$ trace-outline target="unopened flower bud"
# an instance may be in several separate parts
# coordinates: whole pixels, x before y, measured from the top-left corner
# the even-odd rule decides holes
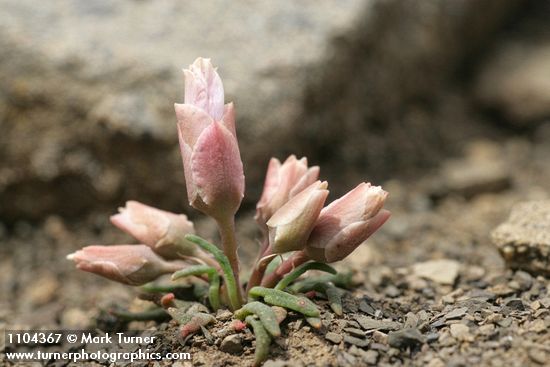
[[[177,258],[182,255],[187,256],[193,256],[196,252],[196,246],[185,239],[185,235],[190,234],[194,234],[194,227],[192,222],[188,220],[186,215],[180,214],[176,214],[158,209],[135,201],[128,201],[125,207],[119,209],[119,213],[110,217],[110,221],[117,227],[134,237],[142,243],[147,245],[153,249],[157,254],[169,259]]]
[[[284,253],[290,251],[302,250],[314,226],[328,194],[327,186],[326,182],[317,181],[295,196],[274,213],[267,223],[269,231],[269,242],[273,253]]]
[[[304,157],[299,160],[293,154],[287,158],[282,165],[277,158],[272,158],[269,163],[266,175],[263,191],[260,199],[256,207],[256,220],[262,227],[269,220],[274,213],[293,197],[317,180],[319,176],[319,166],[314,166],[308,169],[307,158]]]
[[[185,174],[189,202],[191,206],[217,219],[226,218],[235,214],[244,196],[244,179],[243,168],[236,136],[234,110],[232,102],[224,106],[224,94],[222,82],[209,59],[198,58],[185,72],[185,104],[175,104],[175,109],[178,122],[178,133]]]
[[[164,274],[171,273],[181,269],[185,266],[185,263],[180,261],[166,261],[152,251],[151,248],[145,245],[115,245],[113,246],[88,246],[67,256],[68,259],[74,261],[78,269],[97,274],[115,281],[130,285],[141,285],[154,280]]]
[[[368,183],[362,183],[341,198],[336,200],[322,210],[305,248],[307,255],[313,260],[330,263],[341,260],[346,257],[386,222],[391,212],[381,209],[388,194],[379,186],[373,187]]]

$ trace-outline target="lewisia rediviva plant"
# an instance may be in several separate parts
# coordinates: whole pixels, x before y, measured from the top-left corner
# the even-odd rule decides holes
[[[282,163],[276,157],[270,160],[261,197],[257,204],[255,217],[263,237],[246,286],[239,279],[239,262],[235,232],[235,216],[244,195],[245,180],[236,131],[234,103],[224,104],[223,82],[209,59],[199,58],[185,70],[185,103],[175,105],[177,128],[190,206],[213,218],[217,223],[221,240],[220,247],[208,242],[195,234],[193,223],[184,215],[167,212],[131,200],[110,219],[113,224],[141,242],[135,245],[89,246],[67,256],[78,268],[127,285],[140,286],[143,291],[161,294],[155,298],[158,308],[142,314],[119,312],[119,316],[126,319],[153,319],[169,315],[181,324],[181,337],[188,337],[215,320],[210,311],[228,307],[233,313],[235,320],[232,324],[236,332],[249,324],[256,336],[255,364],[259,365],[267,358],[271,339],[281,335],[280,324],[286,316],[285,309],[303,314],[309,324],[318,329],[321,325],[319,308],[305,294],[314,296],[315,292],[325,294],[334,313],[342,316],[341,291],[350,280],[338,273],[328,264],[344,259],[386,222],[390,215],[383,207],[387,194],[381,187],[362,182],[342,197],[325,206],[328,193],[328,182],[319,180],[319,166],[308,167],[307,158],[297,159],[293,154]],[[165,274],[171,274],[172,281],[188,276],[208,286],[198,287],[198,302],[178,300],[171,291],[178,283],[160,285],[153,281]],[[308,270],[320,270],[331,274],[327,276],[300,280],[300,276]]]

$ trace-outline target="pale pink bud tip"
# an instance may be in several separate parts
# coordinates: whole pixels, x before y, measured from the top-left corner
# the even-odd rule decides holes
[[[244,174],[235,129],[235,111],[232,103],[223,106],[223,88],[221,80],[209,60],[198,58],[185,73],[185,104],[175,104],[175,109],[178,122],[178,133],[185,174],[188,197],[190,205],[217,219],[224,219],[235,214],[244,196]]]
[[[119,209],[119,214],[111,216],[111,222],[120,229],[131,235],[141,242],[149,246],[157,253],[166,258],[176,258],[181,255],[190,256],[195,253],[195,245],[184,238],[188,234],[194,234],[194,227],[192,222],[188,220],[186,215],[180,214],[176,214],[158,209],[135,201],[128,201],[125,207]]]
[[[97,274],[112,280],[131,285],[141,285],[151,281],[164,274],[174,272],[182,268],[186,264],[182,262],[167,262],[157,255],[147,245],[116,245],[114,246],[88,246],[67,256],[68,259],[74,261],[78,269]]]
[[[272,158],[269,163],[266,175],[263,192],[259,201],[256,207],[256,220],[263,227],[273,214],[287,202],[291,198],[295,196],[318,179],[319,175],[319,167],[316,166],[308,168],[307,158],[304,157],[299,160],[293,154],[287,158],[282,165],[277,158]]]
[[[327,182],[316,181],[291,199],[277,211],[273,215],[267,223],[269,233],[270,245],[274,253],[281,253],[303,249],[328,195]]]
[[[220,121],[224,113],[224,91],[221,79],[209,59],[205,59],[199,57],[190,65],[188,69],[184,69],[185,81],[185,104],[193,105],[205,111],[215,120]]]
[[[322,210],[309,239],[307,240],[306,252],[314,260],[325,262],[334,262],[345,258],[387,221],[390,215],[389,211],[382,209],[388,193],[379,186],[374,187],[367,183],[362,183],[341,198],[336,200]]]

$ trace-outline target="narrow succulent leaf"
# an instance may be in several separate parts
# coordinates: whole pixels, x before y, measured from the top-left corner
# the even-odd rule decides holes
[[[220,307],[220,300],[219,293],[220,281],[219,276],[216,269],[212,267],[205,265],[194,265],[181,270],[176,272],[172,276],[172,281],[183,277],[200,275],[207,274],[208,276],[210,286],[208,291],[208,295],[209,301],[214,311]]]
[[[194,265],[185,268],[174,273],[173,274],[171,278],[173,280],[189,276],[192,276],[206,274],[209,276],[213,273],[217,273],[215,269],[209,266],[205,265]]]
[[[283,257],[281,256],[276,256],[267,266],[265,272],[266,275],[273,273],[283,261]]]
[[[155,308],[153,309],[140,312],[132,312],[120,310],[111,310],[109,313],[113,315],[122,320],[130,322],[131,321],[151,321],[149,320],[158,321],[162,321],[167,319],[171,316],[162,308]]]
[[[183,338],[189,335],[194,333],[199,330],[204,326],[210,323],[215,322],[216,319],[210,313],[197,312],[191,316],[191,319],[187,323],[182,325],[181,332]]]
[[[151,293],[163,293],[174,292],[180,288],[181,288],[181,285],[170,285],[156,284],[153,282],[151,282],[139,287],[140,290],[144,292]]]
[[[215,321],[215,317],[210,314],[205,312],[198,312],[192,307],[186,311],[182,309],[174,308],[169,308],[167,311],[170,315],[175,320],[182,325],[181,332],[182,336],[185,337],[199,330],[203,326]]]
[[[217,272],[215,272],[211,278],[210,281],[210,286],[208,291],[208,295],[209,301],[211,306],[214,311],[218,310],[220,307],[220,278]]]
[[[224,279],[228,292],[231,309],[234,310],[240,308],[241,304],[238,288],[232,268],[226,255],[219,248],[196,235],[188,235],[184,238],[196,244],[204,250],[210,252],[218,262],[224,274]]]
[[[277,316],[271,307],[257,301],[251,302],[245,305],[234,313],[235,317],[242,320],[246,318],[248,315],[253,314],[257,315],[267,331],[274,337],[277,337],[281,335],[281,332],[278,321]]]
[[[160,298],[159,303],[163,308],[167,309],[171,307],[176,307],[175,301],[175,297],[174,293],[168,293],[166,294],[165,294]]]
[[[204,304],[196,302],[193,302],[191,306],[187,309],[187,313],[192,313],[190,314],[199,313],[208,313],[209,311],[207,307]]]
[[[168,314],[175,320],[180,324],[184,324],[188,323],[191,319],[193,314],[187,313],[185,309],[181,308],[180,308],[171,307],[167,309]]]
[[[290,284],[304,273],[309,270],[318,270],[333,274],[335,274],[338,272],[333,268],[327,264],[316,262],[309,262],[299,266],[286,276],[276,285],[275,289],[279,290],[283,290]]]
[[[263,324],[258,320],[252,316],[247,316],[245,321],[252,326],[255,335],[256,341],[256,346],[255,355],[254,366],[259,366],[267,359],[269,352],[269,347],[271,343],[271,338],[269,334],[266,330]]]
[[[351,284],[352,276],[351,272],[347,272],[343,273],[341,272],[334,275],[324,275],[310,278],[302,280],[296,282],[290,286],[290,290],[294,293],[305,293],[312,290],[315,290],[319,283],[325,283],[329,282],[340,288],[344,288],[345,289],[350,288]]]
[[[311,326],[316,329],[320,329],[322,325],[321,319],[317,317],[307,317],[306,320],[310,326],[311,324]]]
[[[266,303],[286,308],[303,314],[309,317],[319,317],[320,314],[318,309],[314,303],[307,298],[298,296],[292,295],[283,291],[262,287],[254,287],[250,290],[249,294],[255,297],[262,297]]]
[[[344,291],[338,288],[330,283],[319,283],[318,290],[323,292],[327,297],[330,306],[334,313],[338,315],[338,316],[342,316],[343,314],[342,296]]]

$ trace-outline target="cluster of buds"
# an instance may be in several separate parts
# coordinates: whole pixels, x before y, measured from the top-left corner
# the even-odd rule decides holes
[[[158,209],[133,201],[128,201],[125,208],[120,208],[119,213],[111,217],[111,221],[114,225],[136,238],[142,244],[134,245],[88,246],[66,257],[75,262],[78,269],[98,274],[115,281],[130,285],[141,285],[153,281],[162,275],[175,272],[187,265],[185,258],[208,258],[203,252],[196,248],[194,244],[185,239],[185,235],[194,233],[193,223],[184,215],[179,215]]]
[[[239,263],[234,221],[244,195],[244,176],[235,127],[235,110],[232,103],[225,104],[222,81],[209,59],[199,58],[185,71],[185,99],[183,104],[175,104],[179,140],[190,206],[213,218],[217,223],[221,239],[221,249],[194,235],[194,226],[185,215],[171,213],[132,201],[110,218],[112,223],[138,240],[140,245],[89,246],[68,256],[81,269],[130,285],[142,285],[164,274],[173,273],[173,279],[188,276],[199,276],[210,281],[209,298],[213,309],[224,303],[234,310],[240,309],[245,298],[239,278]],[[379,186],[362,183],[340,198],[325,206],[329,194],[327,182],[319,180],[319,166],[309,167],[306,157],[299,159],[292,155],[282,163],[276,158],[270,159],[262,195],[257,205],[255,218],[263,235],[263,240],[246,289],[246,297],[253,299],[264,298],[264,302],[301,311],[310,318],[309,323],[320,324],[315,318],[319,313],[314,305],[301,298],[283,292],[284,288],[310,268],[335,272],[328,264],[344,259],[384,224],[391,214],[383,206],[388,194]],[[236,313],[249,321],[249,313],[259,312],[261,320],[266,321],[266,329],[277,337],[276,317],[256,300]],[[267,274],[267,266],[278,254],[286,257]],[[188,319],[188,313],[171,310],[169,314],[178,314],[179,321]],[[201,320],[211,321],[202,311]],[[336,304],[334,310],[341,312],[341,308]]]

